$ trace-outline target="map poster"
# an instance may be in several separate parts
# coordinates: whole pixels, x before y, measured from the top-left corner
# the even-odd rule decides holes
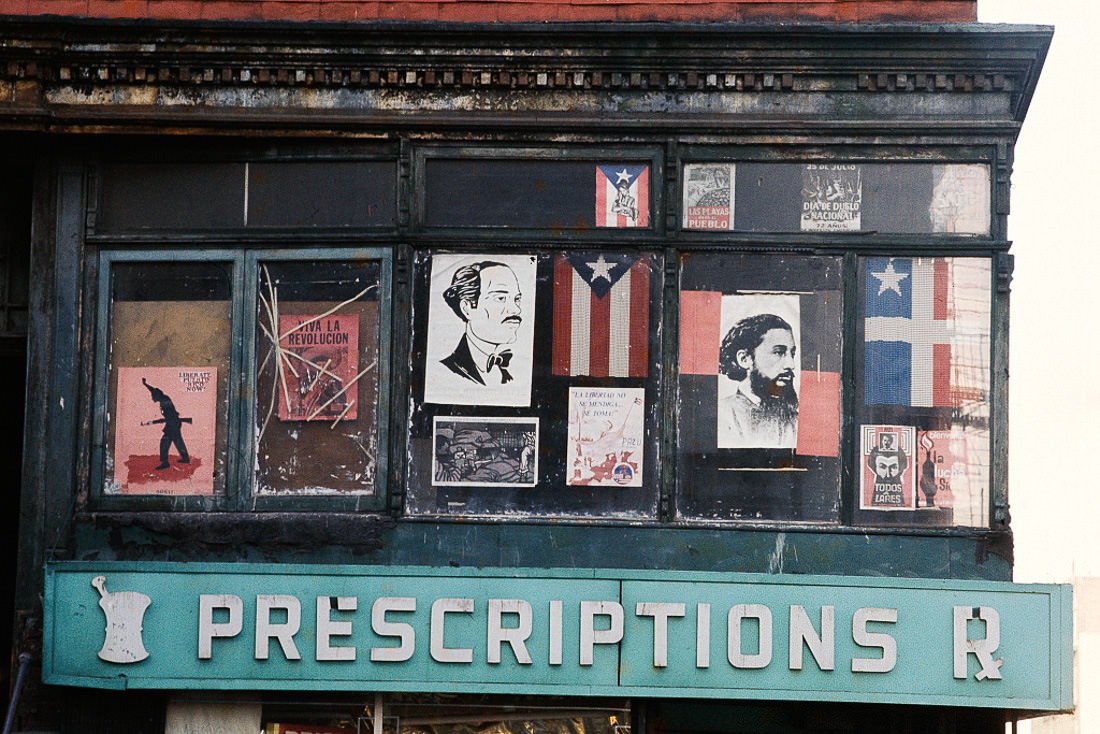
[[[574,388],[570,389],[567,449],[567,484],[573,486],[609,486],[642,487],[642,468],[644,437],[644,388]]]
[[[683,199],[684,229],[695,230],[730,231],[734,229],[735,184],[735,164],[687,164],[684,168]]]
[[[177,495],[211,495],[214,489],[215,442],[217,416],[217,366],[187,367],[119,367],[118,372],[117,403],[115,411],[114,483],[122,494]]]
[[[285,421],[322,421],[338,419],[353,420],[357,418],[357,391],[355,387],[359,369],[358,316],[353,314],[305,315],[280,315],[279,321],[282,380],[275,386],[279,396],[279,419]]]
[[[862,180],[860,166],[852,164],[806,164],[802,174],[802,197],[801,230],[816,232],[838,232],[859,231],[861,226]]]
[[[871,510],[913,510],[918,506],[914,480],[915,448],[916,429],[911,426],[883,425],[862,425],[860,435],[861,481],[860,508]]]

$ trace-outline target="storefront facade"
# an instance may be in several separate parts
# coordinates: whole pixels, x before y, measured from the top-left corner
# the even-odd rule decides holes
[[[4,133],[31,193],[29,367],[14,652],[34,652],[18,715],[28,731],[230,731],[737,731],[999,731],[1013,718],[1072,707],[1069,588],[1012,584],[1006,469],[1008,297],[1012,263],[1006,231],[1012,152],[1050,40],[1050,28],[977,25],[950,17],[877,17],[866,23],[703,22],[674,15],[631,23],[284,22],[133,22],[33,17],[5,19]]]

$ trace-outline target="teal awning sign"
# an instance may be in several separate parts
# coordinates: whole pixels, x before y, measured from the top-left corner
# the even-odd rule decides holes
[[[968,581],[570,569],[467,569],[406,567],[62,562],[46,567],[44,678],[47,683],[78,686],[177,689],[264,689],[406,691],[822,700],[1060,710],[1072,708],[1071,587]]]

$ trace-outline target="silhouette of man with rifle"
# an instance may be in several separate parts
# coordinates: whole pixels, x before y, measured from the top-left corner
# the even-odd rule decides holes
[[[164,424],[159,450],[160,464],[155,468],[160,470],[169,468],[168,457],[169,447],[174,444],[179,452],[180,457],[177,463],[184,464],[190,463],[189,455],[181,434],[181,423],[192,423],[192,418],[180,416],[171,398],[158,388],[150,385],[143,376],[142,383],[150,391],[151,399],[159,404],[162,418],[144,422],[140,425]]]

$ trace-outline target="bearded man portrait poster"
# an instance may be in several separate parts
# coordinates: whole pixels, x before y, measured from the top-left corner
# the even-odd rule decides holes
[[[719,364],[717,444],[719,448],[795,448],[797,444],[799,369],[799,301],[796,295],[753,294],[724,296],[722,300],[722,340],[719,350]]]

